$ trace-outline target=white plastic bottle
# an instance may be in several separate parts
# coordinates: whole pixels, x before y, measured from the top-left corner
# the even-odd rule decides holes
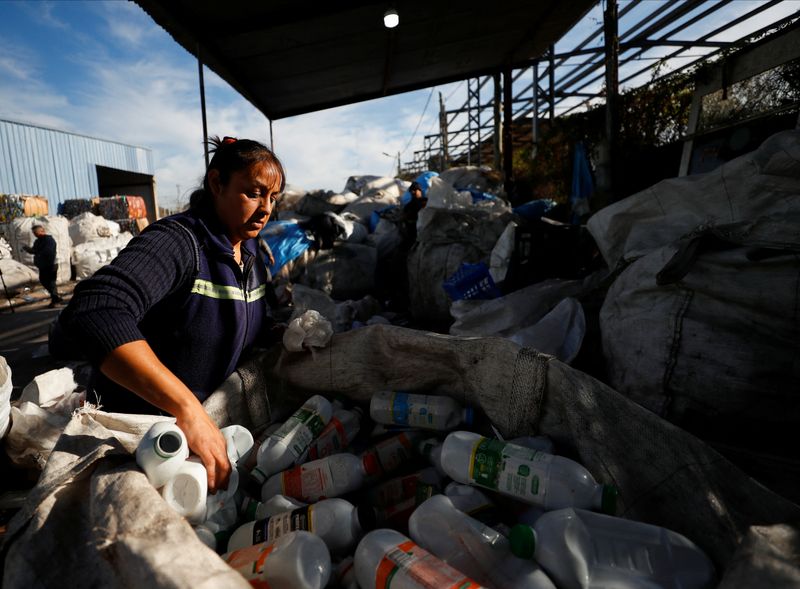
[[[420,505],[409,518],[409,533],[415,542],[451,566],[490,588],[501,589],[508,587],[523,589],[554,589],[554,585],[543,571],[532,562],[519,559],[512,554],[509,542],[502,534],[458,510],[447,496],[435,495]]]
[[[598,484],[583,466],[569,459],[484,437],[471,432],[459,431],[448,435],[443,445],[442,460],[444,469],[453,480],[461,483],[481,486],[541,507],[547,510],[575,507],[601,510],[607,513],[615,513],[617,490],[612,486]]]
[[[502,523],[502,519],[495,503],[482,492],[479,488],[451,481],[444,489],[444,493],[450,500],[454,507],[473,518],[507,535],[509,530],[506,525]]]
[[[471,425],[473,421],[473,408],[462,408],[460,404],[450,397],[435,395],[424,395],[390,391],[382,391],[374,394],[371,399],[370,406],[370,415],[375,422],[382,424],[394,424],[432,430],[446,431],[451,430],[460,424]]]
[[[313,460],[337,453],[343,452],[356,436],[360,428],[362,413],[358,407],[351,410],[341,409],[334,410],[331,419],[316,439],[312,443],[309,448],[308,459]]]
[[[302,407],[293,413],[281,427],[271,434],[259,448],[257,456],[257,466],[251,473],[258,482],[263,483],[272,474],[283,470],[304,459],[310,444],[320,433],[331,418],[332,410],[330,402],[320,395],[314,395],[305,402]]]
[[[378,442],[364,451],[361,456],[365,458],[369,455],[372,455],[379,465],[379,470],[369,477],[371,481],[385,474],[393,472],[406,463],[414,457],[414,446],[422,437],[422,432],[416,431],[408,431],[399,433]]]
[[[226,441],[226,451],[232,466],[236,465],[242,457],[246,457],[251,450],[254,444],[254,439],[251,432],[246,428],[240,425],[234,424],[221,428],[221,432]]]
[[[197,457],[193,456],[182,463],[177,473],[168,480],[162,488],[162,497],[178,514],[184,517],[192,524],[202,523],[206,519],[207,499],[207,474],[206,470]]]
[[[367,534],[359,543],[354,555],[356,576],[360,589],[435,589],[448,588],[469,589],[480,589],[481,585],[428,552],[400,533],[390,529],[378,529]]]
[[[355,574],[354,559],[352,556],[348,556],[335,565],[332,576],[332,586],[339,589],[359,589],[358,583]]]
[[[427,459],[434,468],[443,476],[447,476],[447,475],[443,468],[441,458],[443,443],[436,438],[429,438],[424,440],[423,440],[417,444],[417,450],[423,457]]]
[[[376,459],[371,453],[360,457],[350,454],[336,454],[306,463],[273,475],[262,487],[262,500],[266,501],[276,494],[282,494],[308,503],[312,503],[327,497],[336,497],[361,488],[367,476],[375,476],[380,470]]]
[[[229,550],[235,550],[265,541],[269,542],[291,531],[300,530],[309,531],[322,538],[331,553],[337,555],[342,555],[351,551],[364,532],[373,529],[375,520],[374,511],[368,506],[356,507],[344,499],[327,499],[314,504],[281,513],[268,518],[246,523],[237,529],[231,537],[228,544]]]
[[[278,494],[264,502],[258,501],[250,497],[244,497],[241,503],[240,512],[243,521],[252,521],[267,518],[280,513],[293,510],[300,507],[304,507],[306,504],[293,498]]]
[[[160,488],[179,471],[184,461],[189,457],[189,449],[185,436],[180,428],[174,422],[165,421],[155,423],[144,435],[136,449],[136,460],[138,465],[144,471],[152,485],[156,488]]]
[[[323,589],[327,584],[331,574],[331,564],[330,555],[324,543],[318,536],[304,531],[295,531],[277,538],[272,542],[267,542],[228,552],[223,559],[255,586],[264,586],[273,589]]]
[[[584,589],[606,587],[660,587],[676,589],[699,589],[713,586],[715,576],[713,564],[698,547],[684,536],[658,526],[578,509],[568,508],[543,514],[533,526],[519,525],[512,528],[511,537],[512,552],[521,558],[533,558],[562,589]]]

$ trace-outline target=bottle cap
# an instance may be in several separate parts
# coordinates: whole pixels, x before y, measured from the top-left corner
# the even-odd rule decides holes
[[[359,525],[361,529],[365,533],[375,529],[377,522],[377,517],[375,509],[368,505],[359,505],[356,509],[356,513]]]
[[[473,425],[474,415],[474,411],[472,407],[468,407],[464,409],[463,420],[464,424],[469,425]]]
[[[163,458],[169,458],[177,454],[183,444],[183,440],[179,433],[175,431],[165,431],[156,438],[154,448],[158,455]]]
[[[601,511],[606,514],[611,515],[616,515],[617,501],[619,493],[616,487],[612,485],[603,485],[601,505]]]
[[[523,524],[518,524],[511,529],[510,536],[510,546],[512,554],[523,559],[532,559],[535,550],[536,540],[536,535],[534,530],[530,526]]]
[[[363,455],[362,459],[362,463],[364,471],[367,475],[372,476],[380,474],[381,470],[380,464],[374,452],[368,451]]]
[[[242,510],[244,518],[249,521],[255,520],[258,507],[261,503],[256,500],[249,497],[245,497],[242,504]]]

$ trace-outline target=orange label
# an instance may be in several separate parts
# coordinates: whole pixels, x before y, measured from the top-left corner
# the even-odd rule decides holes
[[[274,544],[268,544],[265,542],[231,552],[227,557],[226,561],[229,565],[238,572],[254,587],[258,589],[270,589],[269,584],[260,578],[263,572],[265,562],[270,553],[274,550]]]
[[[387,551],[376,569],[375,589],[391,589],[393,581],[398,581],[398,585],[403,586],[402,579],[406,580],[418,587],[428,589],[481,589],[481,586],[409,540],[398,545]]]

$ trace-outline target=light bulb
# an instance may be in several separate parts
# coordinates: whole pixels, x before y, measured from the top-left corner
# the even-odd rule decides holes
[[[384,24],[386,28],[393,28],[399,25],[399,15],[395,9],[390,9],[385,12],[384,17]]]

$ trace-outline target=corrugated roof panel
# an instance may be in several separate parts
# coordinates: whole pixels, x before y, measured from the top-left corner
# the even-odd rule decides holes
[[[120,170],[150,175],[154,173],[152,153],[150,149],[12,121],[0,120],[0,193],[39,194],[48,198],[51,212],[56,212],[59,203],[71,198],[90,198],[99,194],[96,166],[100,165]]]

